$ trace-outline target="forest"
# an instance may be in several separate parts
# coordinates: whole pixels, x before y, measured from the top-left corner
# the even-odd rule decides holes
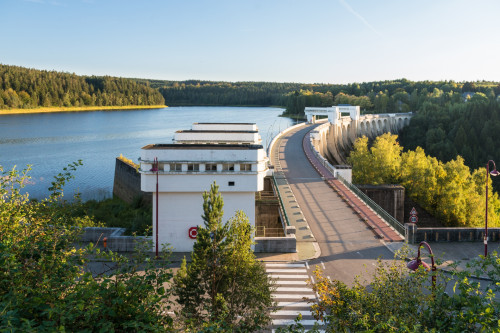
[[[491,188],[491,178],[485,179],[486,171],[484,167],[472,170],[464,164],[463,158],[459,156],[445,163],[434,157],[429,156],[421,147],[403,152],[403,147],[399,144],[397,135],[386,133],[376,138],[372,145],[368,148],[368,138],[364,136],[357,139],[348,160],[353,168],[353,182],[359,184],[402,184],[405,188],[405,194],[438,219],[447,227],[480,227],[484,225],[485,203],[485,192],[486,180]],[[500,200],[497,193],[490,193],[488,200],[488,214],[490,218],[489,223],[491,227],[500,227],[500,215],[496,212],[500,211]]]
[[[145,80],[152,86],[159,89],[168,105],[240,105],[281,106],[286,107],[285,116],[302,118],[305,106],[327,106],[343,104],[360,105],[363,113],[383,113],[414,112],[410,127],[404,129],[400,136],[401,145],[407,150],[413,150],[420,146],[430,155],[444,162],[450,161],[459,155],[463,157],[466,165],[474,169],[485,165],[489,159],[500,160],[500,145],[495,145],[500,139],[500,84],[496,82],[481,81],[471,82],[439,81],[425,81],[417,82],[401,79],[384,81],[344,84],[308,84],[290,83],[248,82],[182,81]]]
[[[164,99],[157,89],[150,88],[146,82],[139,82],[129,79],[106,76],[101,77],[93,76],[79,76],[74,74],[52,71],[38,70],[0,64],[0,109],[14,109],[18,108],[29,109],[40,107],[53,107],[112,106],[143,105],[165,105]]]
[[[287,107],[284,116],[302,118],[305,106],[327,106],[343,104],[360,105],[363,113],[380,113],[415,112],[411,125],[400,134],[401,145],[407,150],[413,150],[420,146],[430,155],[444,162],[449,162],[460,154],[469,168],[476,168],[485,165],[489,159],[500,160],[500,146],[494,144],[500,141],[500,84],[496,82],[481,81],[471,82],[439,81],[423,81],[417,82],[404,79],[346,84],[313,84],[266,82],[229,82],[193,80],[177,81],[120,78],[107,76],[80,76],[68,73],[31,69],[0,64],[0,109],[49,107],[56,106],[77,107],[82,106],[175,105],[240,106],[276,106]],[[498,189],[498,179],[494,183]]]

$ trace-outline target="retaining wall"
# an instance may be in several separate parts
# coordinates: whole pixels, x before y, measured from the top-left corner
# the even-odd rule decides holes
[[[152,245],[152,237],[136,236],[123,236],[125,229],[123,228],[90,227],[85,228],[80,240],[83,243],[87,243],[91,242],[99,248],[104,249],[103,241],[106,236],[107,249],[116,252],[133,252],[138,242],[151,241]],[[275,253],[296,253],[296,238],[294,234],[290,234],[285,237],[256,237],[254,252]],[[153,252],[154,248],[151,248],[151,252]]]
[[[287,237],[256,237],[255,240],[256,243],[254,252],[267,253],[293,253],[297,252],[296,249],[296,239],[295,235],[287,235]]]
[[[403,186],[399,185],[354,185],[382,208],[397,220],[404,225],[405,190]]]
[[[135,167],[126,162],[125,162],[118,158],[116,158],[115,167],[115,171],[113,187],[113,195],[117,197],[130,204],[132,203],[134,199],[140,196],[144,200],[148,203],[152,203],[152,193],[148,193],[141,191],[141,178]]]
[[[411,223],[405,223],[406,234],[405,237],[407,242],[414,244],[424,241],[429,242],[484,242],[484,228],[420,228],[416,225]],[[498,242],[500,239],[500,228],[488,228],[488,237],[490,242]]]
[[[137,242],[148,241],[152,241],[152,237],[130,236],[122,236],[125,231],[125,228],[97,227],[86,227],[80,238],[82,243],[87,243],[91,242],[101,249],[104,249],[104,238],[106,238],[107,248],[108,249],[115,252],[133,252],[136,246]]]

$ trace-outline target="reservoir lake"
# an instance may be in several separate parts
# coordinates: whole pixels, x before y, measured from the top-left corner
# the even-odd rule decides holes
[[[48,188],[56,175],[68,164],[81,159],[84,164],[73,173],[75,177],[65,187],[65,197],[69,200],[76,191],[80,192],[84,200],[94,199],[99,200],[112,196],[115,159],[121,154],[137,163],[141,148],[147,144],[172,143],[174,132],[181,129],[190,129],[193,122],[248,122],[257,124],[265,149],[276,134],[293,124],[293,120],[280,116],[285,109],[264,107],[171,107],[162,109],[142,110],[78,112],[0,115],[0,164],[6,172],[15,166],[20,170],[25,168],[28,164],[32,165],[31,179],[25,190],[30,193],[30,198],[45,198],[49,193]]]

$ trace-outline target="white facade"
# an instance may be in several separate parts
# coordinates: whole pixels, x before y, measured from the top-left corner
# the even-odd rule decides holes
[[[198,129],[195,135],[188,137],[189,131],[185,132],[185,140],[171,144],[148,145],[142,148],[141,158],[141,190],[153,193],[153,242],[156,238],[156,185],[158,173],[158,203],[158,236],[160,244],[168,243],[173,247],[175,252],[190,252],[195,240],[190,238],[188,232],[190,228],[203,224],[202,215],[203,191],[209,191],[211,185],[215,180],[224,199],[224,222],[233,217],[236,210],[243,210],[250,220],[251,224],[255,225],[255,192],[263,190],[263,179],[269,173],[268,164],[268,159],[262,145],[230,141],[223,142],[227,135],[227,128],[233,124],[203,124],[202,128],[209,132],[209,143],[199,143]],[[156,157],[159,165],[158,172],[151,171]],[[256,128],[255,124],[244,124],[248,127]],[[237,131],[254,131],[251,129],[240,129]],[[198,143],[180,143],[184,141]],[[213,140],[220,143],[214,145]],[[214,131],[214,127],[221,128]]]
[[[228,130],[224,131],[210,130],[184,130],[178,131],[174,134],[174,142],[177,143],[238,143],[259,144],[263,143],[258,131],[244,131]]]
[[[328,121],[333,124],[338,124],[341,119],[341,113],[349,113],[350,118],[354,121],[358,120],[360,116],[360,106],[342,105],[337,106],[327,107],[305,107],[305,114],[309,123],[313,123],[315,120],[315,116],[319,115],[323,116],[328,115]]]
[[[257,125],[254,123],[192,123],[192,130],[218,131],[258,131]]]

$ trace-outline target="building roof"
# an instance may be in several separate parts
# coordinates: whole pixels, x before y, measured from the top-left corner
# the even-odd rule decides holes
[[[254,150],[263,149],[263,145],[247,144],[150,144],[141,148],[147,150],[152,150],[156,149],[161,150]]]
[[[255,125],[255,123],[238,123],[230,122],[232,123],[224,122],[196,122],[192,124],[196,124],[211,125],[211,124],[218,125],[234,125],[232,124],[239,125]]]
[[[258,131],[250,130],[177,130],[176,133],[236,133],[258,133]]]

